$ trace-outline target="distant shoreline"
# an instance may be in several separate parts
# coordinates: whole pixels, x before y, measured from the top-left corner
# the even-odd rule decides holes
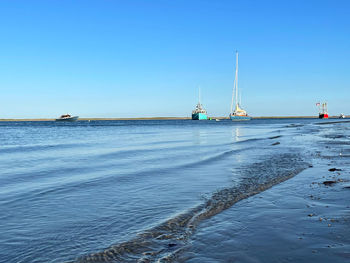
[[[120,120],[189,120],[192,118],[190,117],[142,117],[138,118],[79,118],[79,121],[101,121],[105,120],[109,121]],[[309,119],[318,119],[318,116],[261,116],[257,117],[252,117],[252,119],[294,119],[298,118]],[[9,119],[0,119],[0,121],[55,121],[55,119],[47,118],[34,118],[32,119],[28,118],[18,119],[13,118]],[[227,117],[211,117],[213,120],[218,119],[230,119]],[[330,116],[329,119],[339,119],[339,116]]]

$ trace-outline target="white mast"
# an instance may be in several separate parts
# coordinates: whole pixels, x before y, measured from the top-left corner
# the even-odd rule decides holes
[[[236,81],[235,80],[236,86],[236,98],[235,103],[236,101],[236,107],[238,103],[238,53],[236,50],[236,73],[235,77]]]
[[[235,91],[235,84],[236,80],[234,78],[234,83],[233,87],[232,96],[231,105],[230,114],[234,113],[233,112],[234,97]]]
[[[232,94],[231,106],[230,113],[231,115],[233,112],[233,107],[234,101],[235,87],[236,79],[234,79],[234,82]]]
[[[237,82],[236,84],[237,80],[237,72],[235,75],[233,88],[232,95],[231,106],[230,113],[232,114],[234,110],[234,101],[236,90]],[[237,69],[237,65],[236,63],[236,67]],[[237,98],[236,101],[237,103]]]

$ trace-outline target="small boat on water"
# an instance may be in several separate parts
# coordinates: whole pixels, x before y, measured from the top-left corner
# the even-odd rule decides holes
[[[69,114],[63,114],[65,115],[61,115],[58,119],[57,117],[56,121],[68,121],[72,122],[73,121],[77,121],[79,117],[80,116],[72,116]]]
[[[328,119],[329,117],[328,112],[327,103],[322,103],[322,105],[319,101],[317,104],[316,102],[316,106],[318,106],[319,110],[319,118],[322,119]]]
[[[339,117],[340,119],[344,119],[345,117],[345,116],[342,112]]]
[[[195,110],[192,111],[192,120],[206,120],[208,119],[207,112],[203,107],[203,106],[200,102],[200,88],[199,90],[199,100],[197,105],[196,106]]]
[[[242,103],[238,102],[238,52],[236,52],[236,67],[234,83],[233,91],[232,95],[231,108],[229,116],[232,121],[242,121],[251,120],[251,119],[250,115],[249,117],[246,111],[242,109],[240,105]]]

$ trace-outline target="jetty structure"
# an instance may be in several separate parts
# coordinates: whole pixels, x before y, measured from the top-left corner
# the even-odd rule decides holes
[[[236,50],[236,65],[235,74],[234,85],[232,95],[231,107],[229,117],[232,121],[244,121],[251,120],[251,118],[244,109],[241,108],[241,102],[239,102],[238,98],[239,94],[238,89],[238,53]]]
[[[208,119],[207,112],[204,108],[202,104],[200,102],[200,87],[199,90],[199,97],[198,102],[195,109],[192,112],[192,120],[206,120]]]

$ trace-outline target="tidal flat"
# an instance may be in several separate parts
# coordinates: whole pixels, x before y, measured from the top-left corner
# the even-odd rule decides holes
[[[322,262],[342,262],[349,258],[349,215],[350,176],[348,168],[350,161],[350,125],[346,122],[321,121],[314,119],[258,119],[239,124],[225,119],[221,122],[182,120],[82,121],[71,123],[39,122],[0,122],[0,135],[3,139],[0,148],[0,202],[2,209],[0,231],[0,256],[5,262],[308,262],[316,260]]]

